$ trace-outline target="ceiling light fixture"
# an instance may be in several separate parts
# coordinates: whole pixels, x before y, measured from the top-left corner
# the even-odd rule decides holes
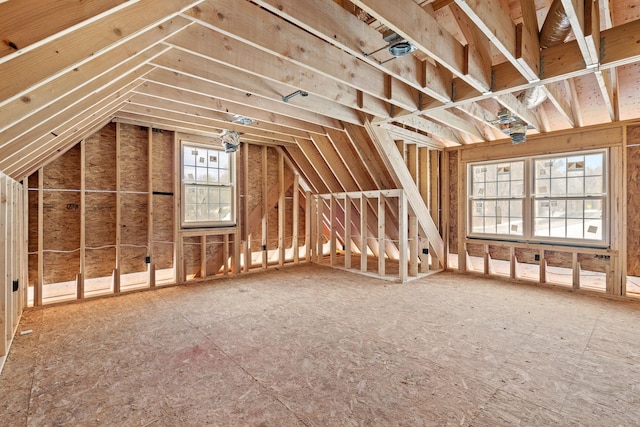
[[[248,125],[252,123],[253,123],[253,119],[237,114],[235,115],[234,116],[234,120],[232,120],[232,123],[236,123],[244,125]]]
[[[224,130],[220,136],[221,141],[226,153],[232,153],[237,151],[239,147],[240,142],[239,137],[240,133],[236,131],[232,131]]]

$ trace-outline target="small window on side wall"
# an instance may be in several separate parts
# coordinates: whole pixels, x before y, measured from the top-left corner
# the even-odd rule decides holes
[[[188,228],[226,226],[234,226],[236,221],[235,214],[235,162],[234,153],[227,153],[223,150],[216,147],[197,144],[189,142],[183,142],[181,148],[182,170],[181,188],[182,192],[182,227]]]

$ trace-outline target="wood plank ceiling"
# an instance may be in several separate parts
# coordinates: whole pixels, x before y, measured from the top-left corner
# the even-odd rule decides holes
[[[19,180],[112,119],[208,135],[236,129],[245,141],[281,146],[301,169],[305,168],[299,152],[313,151],[331,165],[324,142],[354,144],[355,134],[344,131],[346,125],[364,125],[367,120],[388,130],[396,138],[437,149],[506,138],[505,125],[496,122],[500,112],[529,127],[532,134],[640,118],[640,8],[635,0],[559,0],[568,33],[553,45],[541,48],[540,33],[553,0],[238,0],[71,0],[47,1],[9,0],[0,4],[0,170]],[[413,53],[396,58],[388,53],[388,34],[395,34],[417,48]],[[532,108],[523,93],[534,86],[544,101]],[[301,90],[309,95],[282,99]]]

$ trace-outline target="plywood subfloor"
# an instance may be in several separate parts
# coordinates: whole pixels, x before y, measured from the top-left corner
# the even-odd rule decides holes
[[[579,425],[638,425],[640,418],[640,330],[640,304],[444,272],[402,285],[318,266],[308,265],[188,286],[184,286],[25,312],[19,331],[34,330],[31,334],[17,336],[0,379],[0,425],[122,425],[126,426],[203,425],[321,426],[364,425],[458,426]]]

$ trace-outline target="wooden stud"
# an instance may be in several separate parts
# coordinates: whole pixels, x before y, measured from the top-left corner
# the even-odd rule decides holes
[[[147,222],[147,240],[148,250],[147,255],[151,261],[148,265],[148,279],[149,287],[153,289],[156,285],[155,278],[155,268],[153,244],[154,244],[153,236],[154,230],[153,224],[154,218],[153,195],[153,129],[150,125],[148,128],[147,165],[147,189],[148,193]]]
[[[114,281],[113,286],[114,290],[114,294],[118,295],[121,291],[121,283],[120,279],[121,267],[121,258],[122,257],[121,246],[122,233],[121,226],[122,216],[121,201],[121,183],[122,179],[121,174],[121,133],[122,131],[120,123],[116,123],[116,267],[114,271]]]
[[[278,211],[278,265],[280,266],[284,265],[285,257],[285,213],[286,209],[285,194],[284,169],[284,156],[281,152],[278,157],[278,178],[279,188]]]
[[[442,238],[444,246],[443,257],[442,263],[445,269],[448,269],[449,263],[449,255],[450,251],[449,244],[449,214],[448,216],[449,208],[449,194],[448,189],[450,184],[449,177],[449,151],[442,152],[441,160],[442,168],[440,169],[441,173],[441,187],[443,190],[443,196],[441,202],[442,209],[441,212],[443,212],[441,223],[442,223]],[[433,187],[433,180],[432,182],[432,189]]]
[[[313,223],[312,218],[314,218],[313,214],[315,209],[315,201],[312,196],[310,191],[305,191],[305,202],[306,206],[305,213],[305,261],[310,263],[311,259],[311,253],[313,246]]]
[[[540,248],[539,253],[539,282],[542,283],[546,283],[546,275],[547,265],[545,257],[545,250]]]
[[[517,259],[515,253],[515,247],[511,246],[513,247],[510,247],[510,278],[512,279],[516,279],[517,277]]]
[[[269,210],[267,198],[268,191],[267,184],[267,171],[268,166],[267,146],[261,146],[262,170],[262,209],[262,234],[261,238],[262,248],[262,268],[266,269],[268,265],[268,253],[267,249],[268,245],[268,210]]]
[[[462,272],[466,272],[467,268],[466,257],[466,253],[464,240],[464,236],[466,236],[466,213],[467,209],[466,172],[465,165],[461,161],[461,156],[458,154],[457,159],[458,181],[457,179],[458,211],[457,223],[458,249],[458,271]]]
[[[484,251],[483,264],[483,271],[485,275],[489,275],[490,273],[491,267],[490,262],[491,260],[489,250],[489,245],[485,244],[483,246]]]
[[[330,202],[330,216],[329,220],[330,224],[330,266],[336,266],[337,235],[336,237],[337,219],[337,212],[338,208],[336,199],[334,195],[331,195],[329,202]]]
[[[344,267],[348,269],[352,269],[352,252],[351,248],[352,242],[351,228],[352,222],[352,200],[349,196],[345,196],[344,201],[344,210],[345,214],[344,225],[344,252],[345,258],[344,263]]]
[[[9,290],[10,282],[8,263],[11,256],[11,248],[9,247],[8,236],[10,232],[11,224],[9,224],[9,215],[10,211],[8,205],[10,196],[6,194],[8,177],[0,172],[0,336],[0,357],[5,356],[8,352],[10,340],[9,338],[10,324],[9,318],[10,310]]]
[[[579,289],[580,287],[580,264],[578,261],[578,253],[573,251],[572,256],[572,285],[573,289]]]
[[[300,207],[299,198],[300,193],[299,180],[299,174],[295,173],[294,175],[293,190],[293,205],[292,209],[293,219],[293,233],[292,238],[293,258],[293,262],[298,265],[299,262],[299,253],[300,249],[299,238],[299,211]]]
[[[203,234],[200,238],[200,269],[199,276],[202,278],[206,278],[208,274],[207,267],[207,236]]]
[[[174,163],[176,170],[176,179],[174,179],[174,204],[173,239],[174,245],[173,264],[174,276],[176,284],[184,283],[184,272],[183,268],[184,264],[183,255],[183,241],[180,235],[180,226],[182,219],[182,214],[181,210],[182,202],[182,159],[182,150],[178,134],[174,132],[174,139],[173,143],[174,153]]]
[[[43,189],[44,185],[44,171],[41,167],[38,172],[38,273],[37,282],[34,291],[34,306],[42,306],[43,302],[44,258],[44,211],[43,207],[44,201],[44,193]]]
[[[324,259],[323,240],[323,219],[324,201],[320,196],[316,197],[317,202],[316,217],[316,246],[317,244],[316,253],[316,263],[322,263]]]
[[[418,266],[420,248],[419,247],[418,220],[414,213],[411,211],[409,218],[409,262],[408,275],[411,277],[418,277],[419,264]],[[402,241],[398,244],[402,245]]]
[[[229,234],[225,233],[223,236],[223,273],[225,276],[229,274],[229,267],[230,247],[229,248],[230,243]]]
[[[362,195],[360,199],[360,226],[361,248],[361,271],[366,273],[368,265],[368,244],[367,240],[368,230],[367,218],[368,214],[368,201],[366,196]]]
[[[409,224],[407,224],[408,216],[408,205],[404,191],[400,191],[398,195],[398,225],[399,231],[398,236],[399,260],[399,277],[401,282],[403,283],[407,281],[408,273],[408,235],[408,230]]]
[[[244,272],[248,272],[251,266],[252,255],[251,254],[251,246],[249,230],[249,206],[248,202],[249,194],[249,144],[243,141],[241,150],[242,162],[242,180],[243,184],[242,186],[244,194],[243,201],[242,234],[242,238],[244,242],[244,263],[243,268]]]
[[[385,273],[385,260],[386,262],[385,255],[386,231],[386,221],[385,223],[386,207],[385,197],[381,192],[378,197],[378,208],[377,212],[378,218],[378,236],[377,234],[378,242],[378,274],[384,277]]]
[[[86,143],[84,139],[80,143],[80,188],[80,258],[80,272],[77,279],[77,299],[81,300],[85,298],[85,288],[84,284],[85,274],[86,252]]]

